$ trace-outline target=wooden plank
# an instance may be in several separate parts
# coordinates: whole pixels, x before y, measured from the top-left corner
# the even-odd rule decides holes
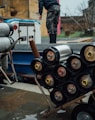
[[[89,92],[71,101],[64,104],[60,106],[55,108],[52,110],[49,109],[49,110],[45,112],[43,116],[46,117],[47,117],[52,114],[56,112],[61,109],[65,109],[65,108],[70,106],[79,101],[80,101],[81,104],[82,99],[88,96],[88,94],[92,94],[93,92],[94,91],[95,91],[95,90],[94,90],[93,90]]]
[[[58,44],[63,43],[73,43],[86,42],[92,42],[93,41],[92,37],[88,37],[86,38],[81,38],[74,40],[66,40],[64,41],[60,40],[62,41],[57,41]]]

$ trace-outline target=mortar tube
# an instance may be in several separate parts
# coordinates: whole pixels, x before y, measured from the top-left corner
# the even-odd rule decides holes
[[[66,64],[68,69],[70,70],[72,74],[79,72],[83,70],[85,66],[81,59],[79,55],[73,54],[72,55],[68,57],[67,62]]]
[[[80,51],[80,56],[82,60],[86,65],[87,66],[95,66],[95,45],[89,44],[84,46],[83,46],[81,50]]]

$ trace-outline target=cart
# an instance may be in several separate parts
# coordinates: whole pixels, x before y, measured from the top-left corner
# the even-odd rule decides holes
[[[76,104],[72,111],[72,112],[71,116],[72,120],[95,120],[95,90],[93,90],[77,98],[75,98],[75,99],[65,103],[66,104],[61,105],[57,107],[53,107],[48,97],[46,96],[44,91],[42,87],[38,81],[37,80],[35,76],[35,81],[41,91],[44,98],[46,100],[49,107],[48,110],[43,113],[43,117],[47,117],[54,113],[58,111],[58,110],[65,109],[70,106]],[[83,99],[88,98],[88,99],[85,103],[85,100]]]
[[[70,106],[74,104],[75,104],[77,105],[73,108],[71,118],[72,116],[72,120],[95,120],[95,92],[94,88],[89,91],[89,92],[83,94],[78,97],[75,98],[71,100],[66,102],[66,103],[53,107],[49,99],[46,95],[42,87],[36,77],[36,74],[34,78],[34,79],[36,83],[41,91],[43,96],[49,107],[49,109],[43,113],[44,118],[45,117],[48,117],[49,116],[55,112],[59,111],[57,110],[65,109]],[[34,56],[39,58],[39,55],[37,49],[33,49],[33,47],[35,44],[34,45],[33,42],[33,41],[31,38],[30,45],[31,46],[33,53],[34,51]],[[87,98],[88,99],[87,102],[84,102],[84,98]],[[49,89],[48,92],[50,93]],[[33,46],[31,45],[33,44],[33,45]]]

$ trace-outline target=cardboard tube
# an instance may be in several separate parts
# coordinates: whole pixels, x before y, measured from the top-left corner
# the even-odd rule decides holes
[[[35,43],[33,39],[33,36],[31,36],[30,38],[29,36],[29,41],[31,49],[35,58],[40,58],[40,55],[38,51]]]

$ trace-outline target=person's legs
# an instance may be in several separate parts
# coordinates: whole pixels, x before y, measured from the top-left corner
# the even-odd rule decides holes
[[[1,55],[0,62],[2,63],[0,64],[5,73],[6,73],[6,72],[8,68],[8,54],[4,53],[6,54]],[[3,80],[5,80],[1,77],[3,76],[0,76],[1,80],[1,82],[5,83],[4,82]],[[0,85],[0,88],[3,89],[3,87],[4,86]],[[2,72],[1,73],[2,75]]]
[[[50,42],[51,43],[56,43],[56,34],[49,34]]]
[[[8,68],[8,55],[6,54],[7,55],[2,55],[1,60],[1,65],[4,71],[5,71],[5,73]]]
[[[57,30],[57,26],[60,12],[60,7],[57,5],[52,6],[48,11],[47,14],[46,25],[49,35],[50,39],[50,43],[56,43]]]
[[[0,70],[0,89],[3,89],[3,86],[1,85],[2,81],[2,72]],[[1,64],[2,63],[1,60],[1,54],[0,57],[0,67],[2,67]]]
[[[4,89],[4,87],[0,85],[0,89]]]

